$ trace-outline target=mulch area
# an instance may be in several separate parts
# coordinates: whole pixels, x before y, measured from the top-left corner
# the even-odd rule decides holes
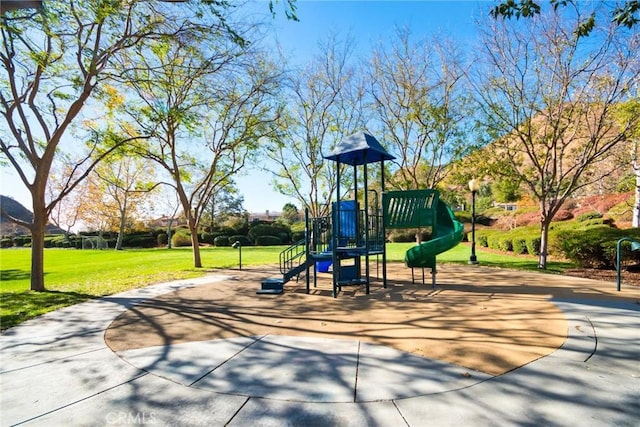
[[[565,275],[569,276],[593,279],[596,280],[607,281],[617,283],[617,272],[614,270],[592,269],[586,268],[577,268],[575,269],[568,269],[564,271]],[[637,268],[632,270],[625,270],[621,271],[621,286],[627,286],[640,287],[640,270]]]
[[[539,273],[505,270],[480,266],[446,265],[439,266],[436,289],[431,288],[429,271],[426,275],[426,284],[412,283],[411,270],[398,263],[389,263],[388,268],[388,287],[384,289],[379,281],[372,280],[371,293],[366,295],[362,286],[344,288],[337,298],[333,298],[330,275],[321,275],[317,287],[307,294],[304,280],[288,282],[282,295],[255,295],[262,279],[278,275],[273,267],[215,271],[228,277],[222,281],[178,290],[144,302],[123,313],[109,326],[104,339],[114,351],[195,341],[273,334],[359,340],[380,344],[422,356],[442,360],[494,375],[504,373],[551,353],[561,346],[567,337],[568,324],[564,314],[552,303],[552,299],[612,299],[639,303],[640,287],[624,286],[621,293],[615,292],[615,283]],[[377,266],[372,265],[372,277],[379,273]],[[422,273],[417,269],[415,277],[420,282]]]

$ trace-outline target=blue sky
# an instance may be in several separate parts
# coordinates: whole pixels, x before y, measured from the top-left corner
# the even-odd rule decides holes
[[[341,36],[351,35],[355,39],[357,55],[365,58],[371,50],[371,46],[391,39],[397,27],[409,27],[416,38],[429,37],[436,34],[444,34],[464,43],[471,43],[475,39],[476,29],[475,20],[485,11],[493,5],[493,1],[368,1],[362,0],[340,1],[311,1],[297,0],[299,22],[288,21],[284,18],[280,8],[276,8],[278,15],[274,23],[274,35],[292,61],[302,63],[316,52],[318,41],[326,37],[330,32],[339,31]],[[246,174],[236,180],[240,190],[244,195],[244,207],[251,212],[279,211],[287,201],[299,205],[296,201],[274,192],[270,184],[272,177],[267,173],[249,169]]]
[[[372,45],[390,39],[397,26],[409,27],[416,38],[425,37],[443,33],[464,43],[471,43],[475,38],[475,20],[496,2],[490,1],[371,1],[360,0],[342,1],[315,1],[297,0],[299,22],[287,21],[282,14],[282,4],[283,0],[276,5],[277,15],[273,23],[272,35],[278,40],[286,54],[294,62],[303,63],[317,51],[317,43],[331,32],[339,31],[341,36],[349,34],[355,39],[357,54],[365,58]],[[237,178],[237,184],[245,199],[244,208],[251,212],[280,211],[285,203],[295,201],[274,191],[271,186],[271,174],[250,169],[244,175]],[[28,192],[11,168],[1,168],[0,173],[0,190],[3,195],[8,195],[30,208],[31,200]],[[260,0],[256,6],[264,6],[264,10],[268,10],[267,1]]]

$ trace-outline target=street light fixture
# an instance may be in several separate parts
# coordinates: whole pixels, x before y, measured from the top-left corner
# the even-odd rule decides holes
[[[240,250],[239,251],[239,270],[242,270],[242,245],[240,241],[236,241],[232,244],[232,248]]]
[[[468,262],[470,264],[478,264],[478,263],[475,251],[475,224],[476,220],[475,203],[476,194],[480,187],[480,181],[474,178],[469,181],[468,185],[472,195],[472,214],[471,218],[472,224],[472,236],[471,253],[470,258]]]

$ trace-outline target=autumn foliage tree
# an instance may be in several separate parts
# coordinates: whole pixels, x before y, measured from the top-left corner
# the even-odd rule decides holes
[[[640,37],[637,31],[614,25],[596,26],[586,36],[581,29],[585,14],[589,16],[597,10],[582,11],[577,3],[570,8],[548,9],[524,22],[498,18],[484,31],[481,55],[477,58],[474,79],[478,106],[490,145],[469,159],[469,163],[493,177],[516,179],[538,203],[540,212],[541,240],[539,267],[546,268],[549,226],[552,220],[565,201],[578,190],[600,179],[604,170],[597,165],[610,154],[612,148],[626,141],[630,131],[636,128],[639,117],[627,115],[628,120],[620,120],[619,110],[622,103],[637,95],[638,80],[640,75]]]
[[[101,200],[114,208],[118,234],[115,249],[121,250],[126,229],[129,222],[135,217],[144,198],[155,188],[159,185],[155,180],[154,169],[148,160],[141,157],[134,156],[125,153],[116,153],[100,163],[93,172],[97,186],[102,194]]]

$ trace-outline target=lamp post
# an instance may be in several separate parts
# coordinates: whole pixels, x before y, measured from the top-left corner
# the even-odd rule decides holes
[[[475,207],[475,199],[477,191],[479,190],[480,184],[479,180],[474,178],[469,181],[468,185],[472,195],[472,215],[471,219],[472,223],[472,236],[471,253],[470,258],[468,262],[470,264],[478,264],[478,263],[475,251],[475,222],[476,218]]]
[[[240,250],[239,251],[239,270],[242,270],[242,245],[240,241],[237,241],[232,244],[232,248]]]

